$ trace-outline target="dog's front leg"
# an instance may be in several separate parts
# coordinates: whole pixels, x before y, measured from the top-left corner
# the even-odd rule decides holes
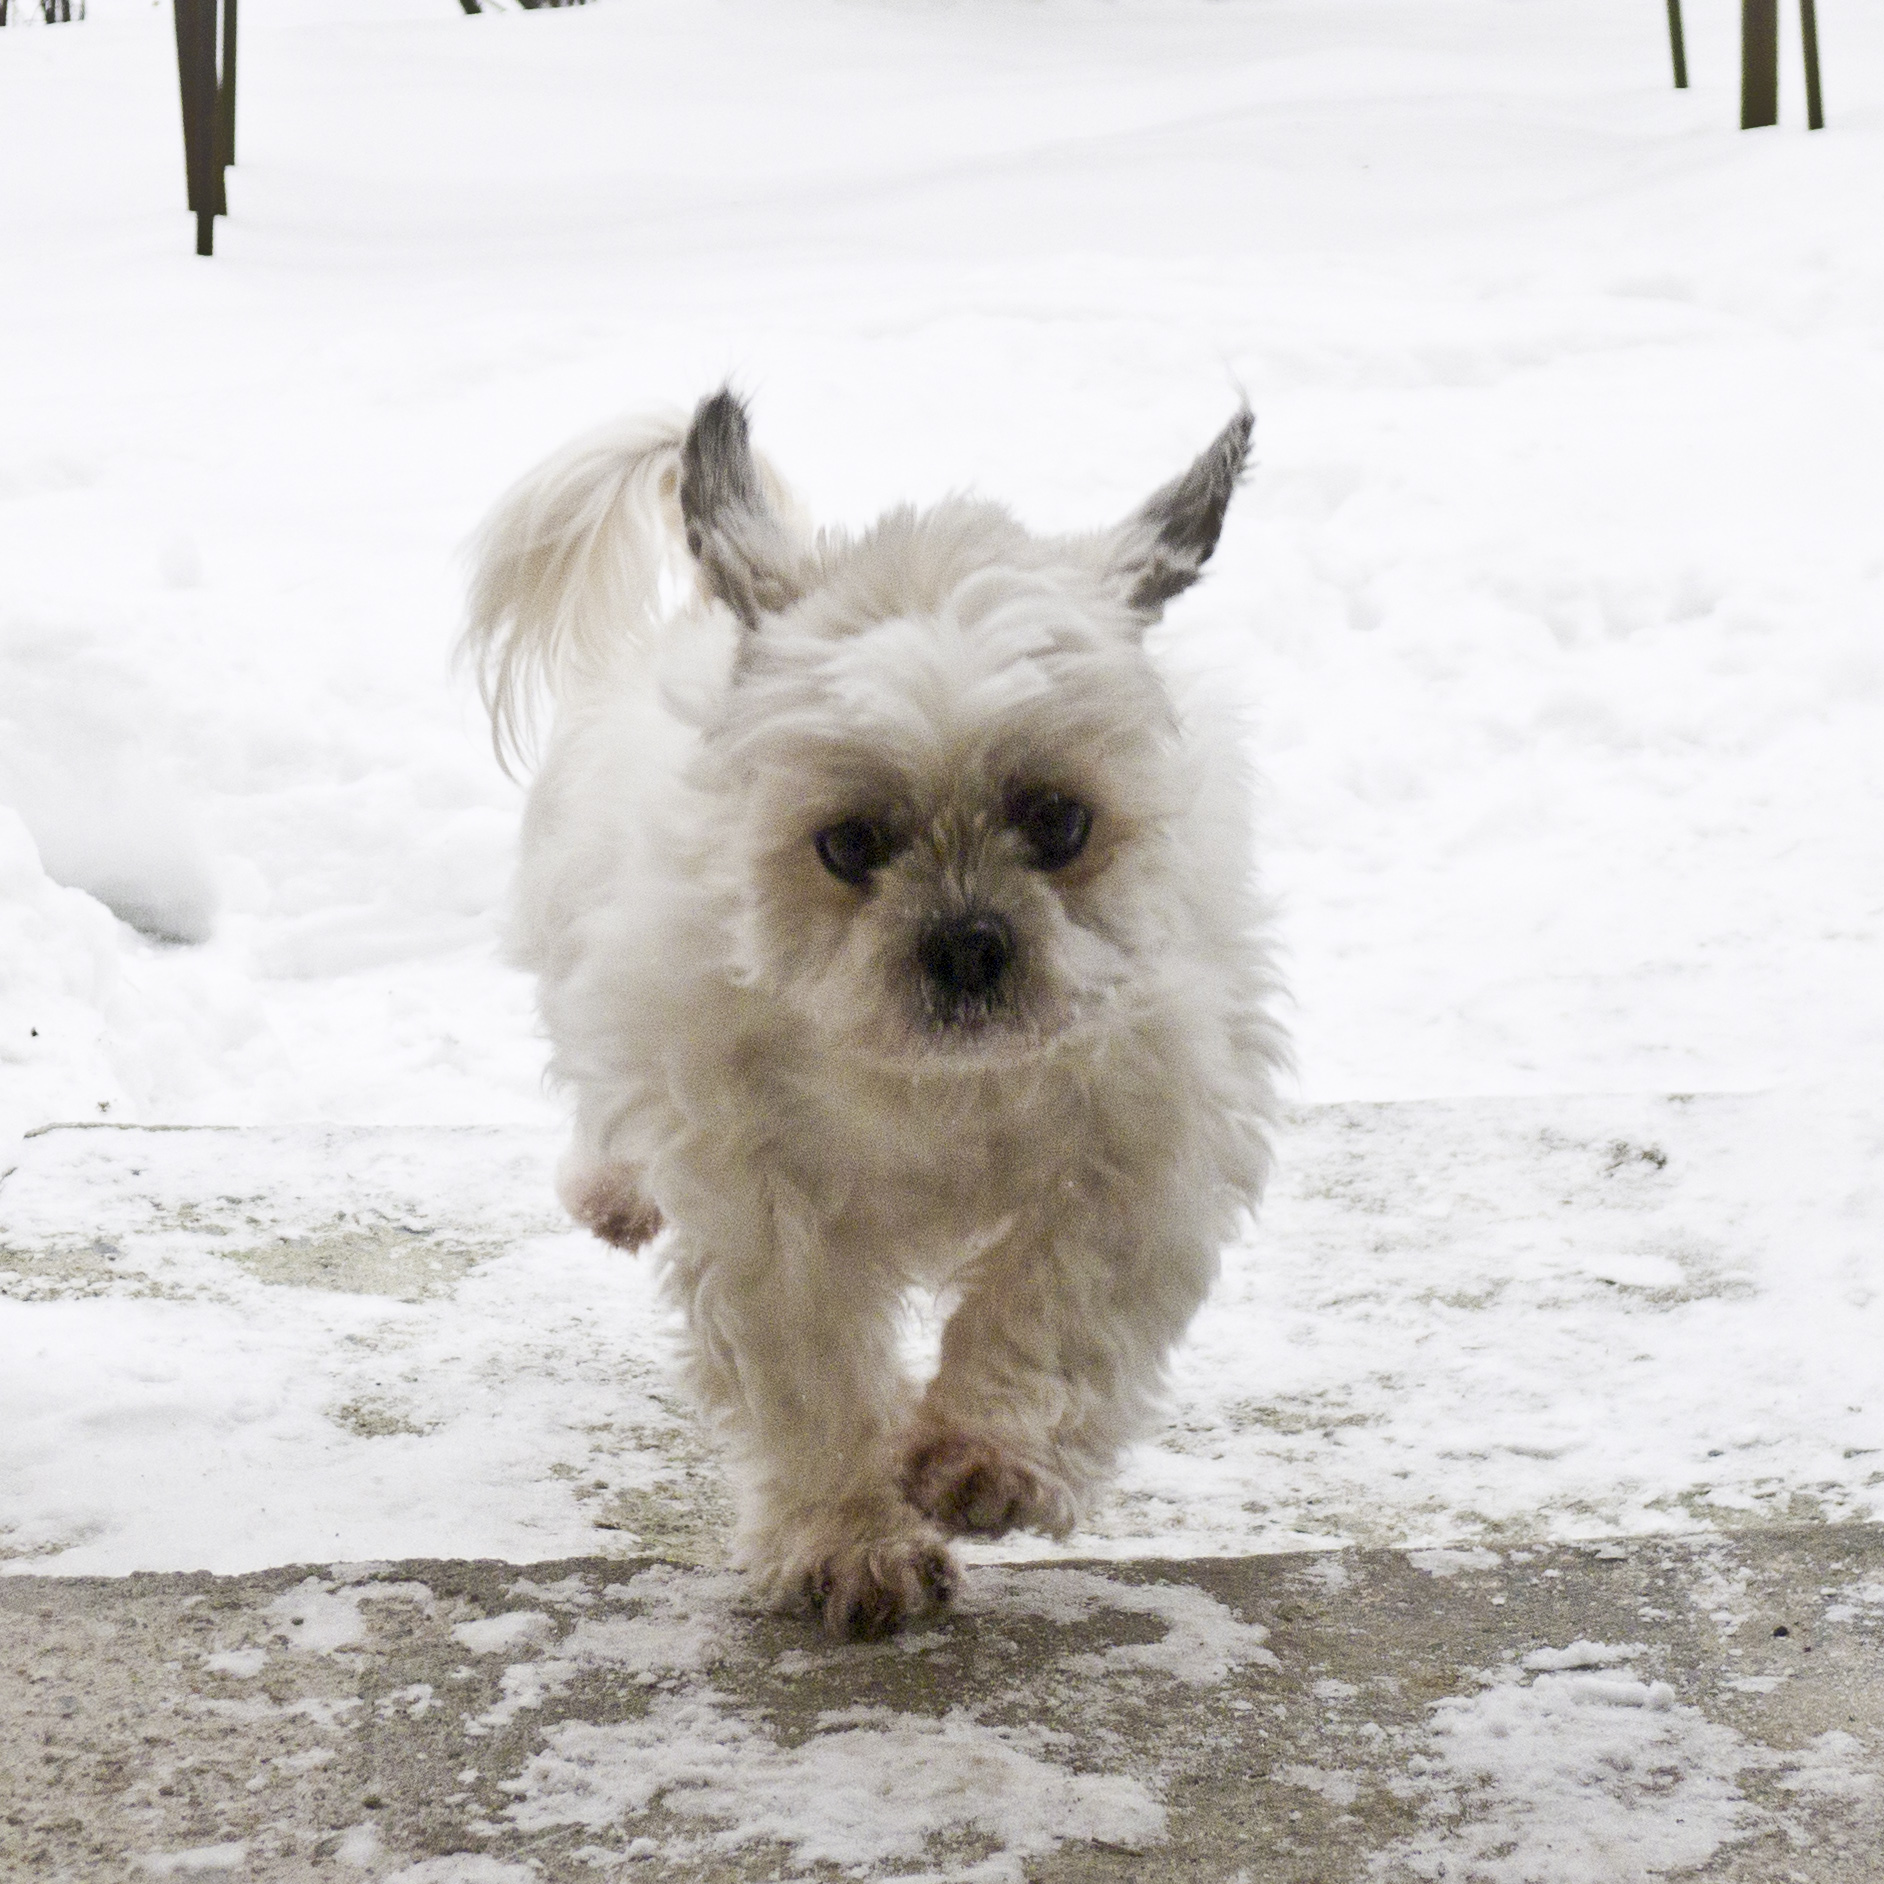
[[[1121,1449],[1144,1430],[1156,1413],[1168,1353],[1192,1318],[1217,1270],[1212,1228],[1187,1222],[1183,1209],[1133,1209],[1121,1199],[1115,1205],[1016,1230],[975,1262],[943,1335],[941,1362],[905,1438],[899,1479],[911,1503],[951,1533],[994,1538],[1018,1528],[1064,1537],[1091,1496],[1110,1477]]]
[[[688,1318],[688,1382],[733,1451],[740,1502],[739,1556],[773,1602],[820,1612],[827,1632],[839,1638],[875,1638],[951,1600],[957,1571],[940,1529],[910,1506],[897,1485],[898,1441],[915,1395],[898,1361],[896,1333],[901,1290],[862,1253],[813,1233],[776,1212],[753,1213],[734,1257],[681,1233],[669,1277]]]

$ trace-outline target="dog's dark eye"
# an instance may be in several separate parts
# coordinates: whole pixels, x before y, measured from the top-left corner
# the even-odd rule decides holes
[[[1090,810],[1077,800],[1055,790],[1020,793],[1009,806],[1009,821],[1029,845],[1035,864],[1043,870],[1057,870],[1071,863],[1083,850],[1090,834],[1092,821]]]
[[[817,832],[813,843],[821,863],[836,878],[855,887],[863,887],[875,871],[906,847],[899,835],[884,825],[865,818],[849,818]]]

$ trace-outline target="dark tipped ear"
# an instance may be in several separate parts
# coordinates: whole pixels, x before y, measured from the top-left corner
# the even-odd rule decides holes
[[[724,387],[699,403],[682,446],[679,498],[688,548],[697,560],[712,594],[728,606],[748,628],[755,628],[763,614],[781,612],[799,599],[806,586],[805,554],[772,507],[751,449],[744,403]]]
[[[1157,619],[1168,601],[1196,582],[1216,546],[1230,498],[1246,467],[1254,423],[1250,409],[1244,405],[1185,473],[1159,489],[1113,535],[1112,571],[1125,590],[1127,605],[1149,622]]]

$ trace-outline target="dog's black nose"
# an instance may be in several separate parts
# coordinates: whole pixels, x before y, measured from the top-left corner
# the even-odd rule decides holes
[[[1013,955],[1013,937],[1008,924],[997,915],[975,914],[937,921],[923,934],[918,949],[919,961],[933,988],[953,1006],[986,1000],[999,983]]]

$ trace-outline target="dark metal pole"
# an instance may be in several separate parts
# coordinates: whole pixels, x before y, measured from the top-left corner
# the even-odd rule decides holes
[[[224,167],[235,163],[236,91],[237,57],[237,0],[222,0],[222,50],[219,95],[220,162]]]
[[[189,203],[197,221],[197,255],[213,255],[213,226],[221,191],[221,173],[216,150],[216,0],[174,0],[174,7]]]
[[[1801,0],[1801,23],[1805,70],[1809,130],[1824,129],[1815,0]]]
[[[205,30],[209,47],[212,83],[211,112],[207,134],[211,144],[211,172],[213,183],[212,213],[219,217],[227,214],[224,159],[222,148],[222,109],[217,46],[220,33],[220,0],[207,0],[207,25]]]
[[[1681,0],[1667,0],[1667,11],[1675,89],[1688,89],[1688,81],[1681,4]],[[1804,0],[1805,5],[1811,0]]]
[[[1756,128],[1778,124],[1778,0],[1742,0],[1742,89],[1741,128]]]

